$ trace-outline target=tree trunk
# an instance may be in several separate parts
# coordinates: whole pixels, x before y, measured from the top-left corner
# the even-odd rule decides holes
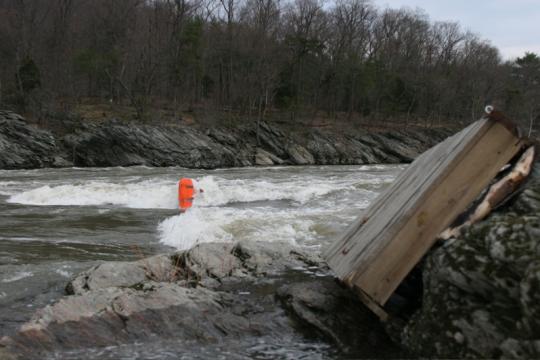
[[[262,116],[262,96],[259,96],[258,112],[257,121],[256,137],[257,147],[261,146],[260,145],[260,135],[259,137],[260,129],[260,124]]]
[[[532,133],[534,122],[534,117],[532,109],[529,114],[529,117],[530,121],[528,135],[526,136],[530,137]]]

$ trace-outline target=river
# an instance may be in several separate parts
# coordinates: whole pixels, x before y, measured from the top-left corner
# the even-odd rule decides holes
[[[230,242],[243,239],[252,239],[271,242],[284,241],[317,251],[331,242],[374,198],[403,169],[405,165],[374,165],[370,166],[332,166],[245,168],[210,170],[196,170],[180,168],[119,167],[113,168],[82,168],[0,171],[0,335],[9,335],[31,316],[35,310],[55,301],[63,295],[65,285],[70,277],[100,261],[137,259],[147,255],[188,248],[199,242]],[[195,198],[194,207],[180,216],[177,209],[177,182],[180,177],[193,177],[204,191]]]

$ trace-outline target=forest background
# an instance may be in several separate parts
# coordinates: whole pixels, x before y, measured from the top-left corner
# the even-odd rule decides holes
[[[423,10],[379,8],[370,0],[338,0],[331,3],[311,0],[0,0],[0,108],[15,110],[41,125],[53,127],[69,118],[90,121],[114,118],[155,124],[166,123],[221,125],[269,120],[294,125],[309,126],[461,126],[479,118],[486,104],[493,104],[519,122],[527,132],[537,133],[540,113],[540,56],[531,52],[511,61],[503,61],[498,49],[477,35],[464,30],[455,22],[432,22]]]

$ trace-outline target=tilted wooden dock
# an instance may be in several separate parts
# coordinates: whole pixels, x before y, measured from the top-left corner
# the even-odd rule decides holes
[[[407,168],[325,252],[324,257],[338,278],[357,291],[365,304],[383,319],[387,316],[382,308],[401,282],[437,240],[438,235],[452,223],[481,193],[504,165],[508,163],[522,148],[522,140],[500,122],[485,118],[478,121],[424,153]]]

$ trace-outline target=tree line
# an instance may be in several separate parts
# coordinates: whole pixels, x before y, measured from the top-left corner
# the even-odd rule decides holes
[[[451,22],[432,22],[422,10],[378,8],[371,0],[337,0],[330,4],[315,0],[0,0],[0,107],[11,107],[21,111],[37,112],[90,99],[116,104],[128,104],[135,109],[139,118],[144,119],[147,108],[161,104],[182,112],[208,110],[241,114],[259,119],[277,112],[291,121],[304,117],[364,119],[376,124],[391,120],[405,123],[456,121],[464,123],[479,118],[486,103],[492,103],[530,126],[539,115],[540,59],[536,54],[528,53],[512,62],[503,62],[498,50],[487,41]]]

